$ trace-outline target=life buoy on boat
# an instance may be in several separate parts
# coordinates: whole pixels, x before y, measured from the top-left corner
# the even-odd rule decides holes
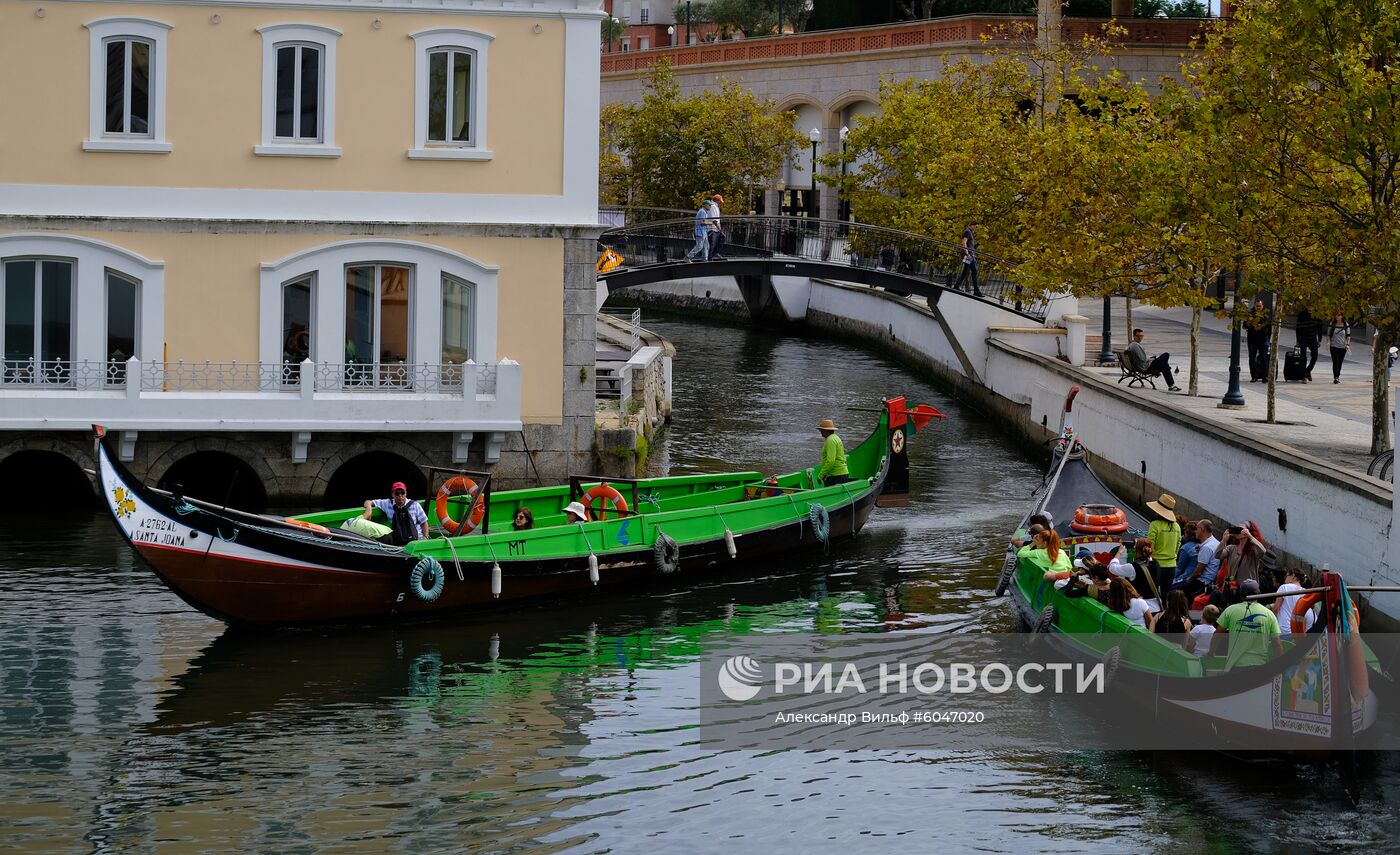
[[[600,484],[585,492],[581,499],[582,504],[588,509],[590,518],[600,520],[607,519],[606,515],[609,510],[615,511],[617,516],[623,516],[629,509],[627,502],[618,490],[607,484]],[[593,508],[595,500],[602,500],[599,508],[595,515]]]
[[[670,574],[679,569],[680,557],[680,549],[676,541],[663,533],[658,532],[653,548],[653,559],[656,571],[662,574]]]
[[[283,519],[286,523],[307,529],[317,533],[329,536],[329,529],[325,526],[308,521],[288,517]]]
[[[1070,524],[1071,529],[1078,532],[1101,534],[1122,533],[1128,529],[1128,523],[1125,511],[1112,505],[1092,504],[1078,507]]]
[[[439,524],[450,534],[464,535],[474,531],[481,522],[485,511],[485,503],[483,498],[478,496],[469,515],[459,522],[452,519],[448,512],[448,500],[453,496],[467,494],[475,492],[477,485],[472,479],[464,476],[458,476],[450,479],[444,483],[437,494],[435,508]]]
[[[1306,632],[1306,615],[1323,596],[1319,593],[1311,593],[1299,597],[1290,616],[1290,630],[1292,634],[1301,635]]]

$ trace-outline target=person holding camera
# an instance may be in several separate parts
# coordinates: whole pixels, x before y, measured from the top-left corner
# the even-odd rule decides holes
[[[1260,581],[1263,557],[1268,547],[1256,535],[1257,529],[1251,521],[1244,524],[1234,525],[1228,527],[1224,538],[1216,553],[1221,563],[1222,570],[1216,575],[1222,583],[1233,579],[1236,584],[1247,580]]]

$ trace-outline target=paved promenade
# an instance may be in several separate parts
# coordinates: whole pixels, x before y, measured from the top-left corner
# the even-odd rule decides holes
[[[1276,424],[1264,423],[1267,414],[1266,383],[1249,383],[1246,349],[1241,341],[1241,389],[1247,404],[1243,410],[1217,408],[1228,385],[1230,335],[1227,321],[1204,313],[1200,336],[1198,396],[1167,392],[1160,378],[1155,392],[1149,386],[1132,392],[1168,401],[1204,421],[1217,422],[1292,446],[1314,456],[1364,474],[1370,459],[1371,417],[1370,342],[1354,339],[1341,373],[1341,384],[1333,385],[1330,354],[1324,341],[1311,383],[1284,383],[1280,358],[1276,391]],[[1168,351],[1178,384],[1184,391],[1188,387],[1190,356],[1190,310],[1185,308],[1163,309],[1133,305],[1133,324],[1146,332],[1144,347],[1149,355]],[[1080,302],[1080,313],[1090,318],[1090,361],[1098,352],[1102,318],[1102,300]],[[1122,299],[1113,300],[1112,348],[1119,351],[1130,341]],[[1293,331],[1285,327],[1280,333],[1280,353],[1294,345]],[[1118,367],[1089,369],[1117,379]],[[1392,413],[1400,372],[1396,370],[1391,389]]]

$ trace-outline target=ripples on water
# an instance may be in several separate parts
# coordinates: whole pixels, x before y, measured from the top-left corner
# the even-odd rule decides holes
[[[676,419],[654,462],[667,471],[788,470],[813,465],[819,453],[818,420],[835,417],[849,445],[863,437],[874,415],[845,411],[899,392],[950,414],[910,445],[914,498],[907,509],[878,509],[854,544],[749,578],[525,611],[472,623],[392,630],[254,635],[232,632],[187,608],[134,560],[105,516],[62,521],[9,518],[0,524],[0,849],[43,852],[592,851],[632,852],[794,850],[1224,852],[1391,849],[1400,827],[1390,803],[1400,777],[1390,757],[1367,757],[1367,795],[1359,811],[1347,804],[1333,775],[1309,764],[1194,755],[1023,753],[846,752],[715,752],[696,742],[699,647],[708,637],[765,632],[1007,631],[1012,620],[989,592],[1000,563],[995,549],[1041,476],[1039,466],[983,420],[887,361],[846,346],[664,321],[650,324],[676,342]]]

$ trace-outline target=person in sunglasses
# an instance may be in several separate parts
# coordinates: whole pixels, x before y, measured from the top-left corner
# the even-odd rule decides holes
[[[398,546],[404,545],[412,541],[428,538],[428,519],[426,513],[420,505],[407,499],[407,490],[404,482],[395,482],[391,488],[391,495],[389,499],[366,500],[364,506],[363,519],[370,520],[375,509],[379,510],[388,518],[391,531],[379,539],[383,542]]]

